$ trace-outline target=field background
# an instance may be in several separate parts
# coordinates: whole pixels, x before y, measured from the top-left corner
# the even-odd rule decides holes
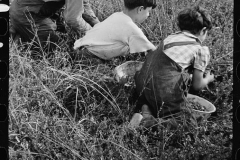
[[[204,123],[199,123],[192,134],[187,134],[180,129],[174,131],[162,126],[159,120],[159,127],[162,132],[144,132],[143,127],[133,131],[128,127],[128,123],[133,113],[134,104],[131,103],[131,94],[135,85],[130,81],[128,86],[119,85],[111,79],[113,68],[127,60],[144,60],[143,55],[133,55],[125,57],[116,58],[108,64],[100,65],[96,68],[79,64],[73,67],[69,60],[69,53],[74,52],[71,47],[77,37],[69,31],[63,34],[65,41],[70,47],[59,46],[55,52],[56,56],[54,60],[48,60],[44,58],[40,60],[34,60],[30,58],[30,51],[27,45],[16,44],[10,38],[9,102],[9,159],[45,159],[54,160],[58,159],[99,160],[163,160],[167,159],[208,160],[224,160],[231,159],[232,137],[232,88],[233,28],[233,1],[229,0],[158,0],[158,7],[152,11],[150,18],[140,25],[149,40],[156,45],[169,34],[178,30],[175,21],[177,14],[181,9],[198,4],[207,9],[212,16],[214,26],[204,44],[209,46],[211,54],[211,62],[208,68],[213,70],[217,79],[206,89],[196,94],[205,98],[214,104],[218,110]],[[101,21],[122,8],[122,0],[90,0],[94,11]]]

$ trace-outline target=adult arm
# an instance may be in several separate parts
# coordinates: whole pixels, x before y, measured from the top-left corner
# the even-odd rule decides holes
[[[84,10],[83,14],[82,15],[83,19],[93,27],[94,25],[100,22],[98,18],[96,16],[91,7],[89,3],[89,0],[83,0]]]
[[[92,27],[83,19],[82,14],[84,13],[84,9],[83,0],[65,0],[66,6],[64,13],[64,17],[67,24],[74,30],[80,33],[83,32],[85,32],[91,29]]]

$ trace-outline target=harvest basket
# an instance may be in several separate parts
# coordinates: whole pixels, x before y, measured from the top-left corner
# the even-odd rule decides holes
[[[212,103],[205,99],[195,95],[189,94],[187,96],[187,100],[190,101],[194,102],[199,104],[205,108],[205,111],[203,111],[191,108],[193,116],[198,120],[201,119],[207,120],[211,114],[212,113],[216,111],[216,108]],[[192,105],[191,107],[193,107]]]
[[[115,79],[120,83],[125,83],[129,80],[128,79],[133,77],[137,71],[138,71],[142,68],[143,62],[139,61],[128,61],[124,63],[116,67],[115,67],[114,71]]]

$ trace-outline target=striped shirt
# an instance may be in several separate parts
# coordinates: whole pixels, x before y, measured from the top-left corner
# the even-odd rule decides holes
[[[186,32],[177,32],[175,33],[170,35],[165,39],[164,40],[164,45],[175,42],[192,41],[199,42],[200,44],[198,45],[192,45],[192,44],[180,46],[176,46],[169,48],[165,50],[164,51],[165,54],[178,64],[184,69],[188,67],[193,64],[193,67],[204,72],[209,62],[210,58],[210,53],[208,47],[204,46],[201,46],[201,43],[199,39],[197,37],[190,33]]]

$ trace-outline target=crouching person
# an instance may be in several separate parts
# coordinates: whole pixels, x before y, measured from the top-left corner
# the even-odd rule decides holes
[[[202,43],[205,39],[209,30],[212,28],[212,25],[210,17],[205,10],[199,7],[194,7],[183,10],[179,14],[177,20],[180,31],[169,35],[156,50],[148,54],[141,70],[135,75],[136,89],[139,98],[136,108],[142,111],[143,118],[142,122],[145,127],[149,127],[155,124],[154,118],[158,117],[165,119],[174,117],[176,119],[182,120],[180,117],[187,111],[186,102],[186,97],[188,93],[190,82],[195,90],[200,90],[206,86],[210,82],[214,81],[214,75],[208,73],[204,76],[204,72],[210,60],[210,55],[208,47],[202,45]],[[193,74],[191,83],[190,74],[191,73]]]
[[[80,34],[81,33],[91,29],[95,24],[99,22],[98,18],[94,14],[89,5],[88,0],[13,0],[10,7],[10,12],[11,30],[13,34],[19,34],[22,42],[32,42],[35,51],[39,52],[42,50],[39,48],[43,48],[47,47],[50,51],[51,50],[55,49],[56,45],[63,41],[56,33],[57,26],[55,22],[50,18],[54,14],[65,5],[64,18],[69,27],[70,27],[74,30]],[[51,43],[46,47],[47,42]]]
[[[95,59],[96,64],[109,60],[115,57],[122,56],[129,54],[136,53],[145,52],[156,49],[154,45],[150,42],[136,23],[141,23],[148,18],[150,11],[156,7],[156,0],[124,0],[124,11],[114,13],[106,19],[100,23],[93,27],[93,29],[89,30],[84,37],[76,41],[74,45],[74,49],[78,49],[78,52],[72,57],[77,61],[81,60],[81,62],[85,59]]]

